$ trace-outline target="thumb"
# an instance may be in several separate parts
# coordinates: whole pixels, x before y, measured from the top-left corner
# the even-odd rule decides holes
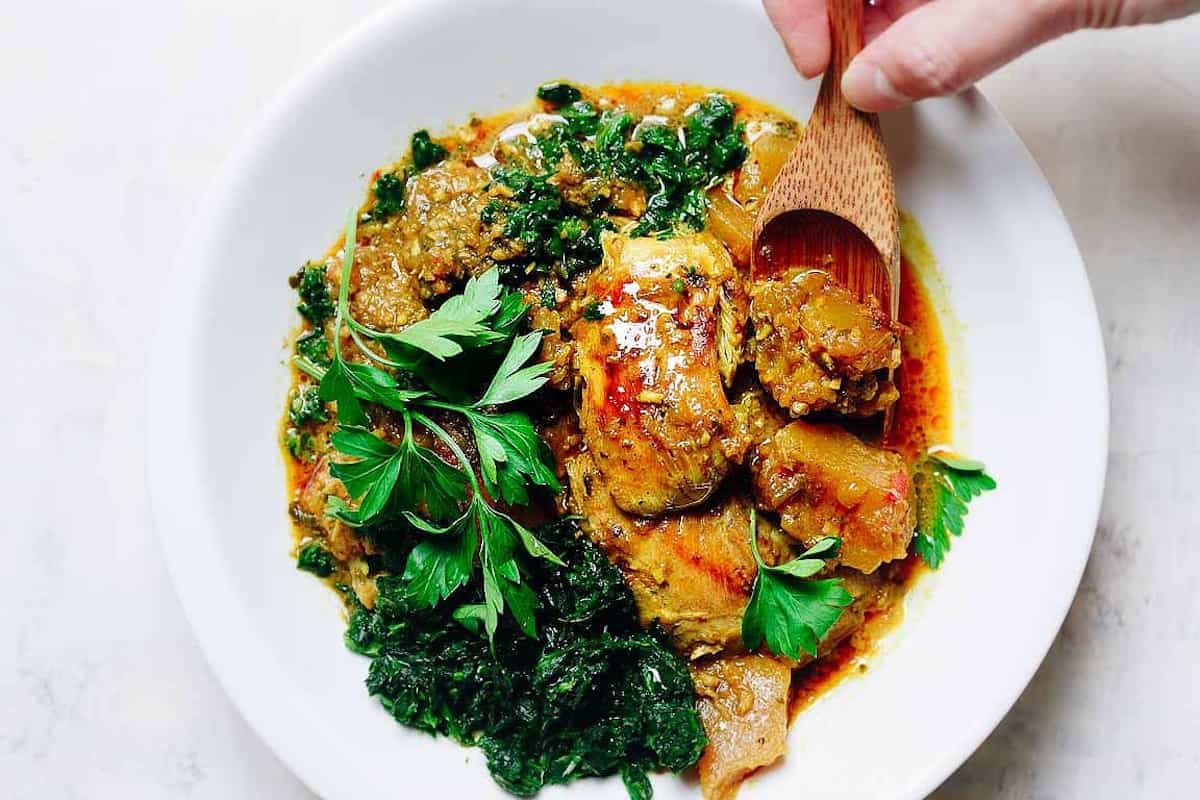
[[[1024,52],[1048,40],[1068,32],[1080,24],[1073,14],[1063,12],[1069,3],[1022,0],[999,2],[992,0],[933,0],[906,14],[862,50],[843,75],[842,90],[849,103],[865,111],[880,111],[898,107],[917,99],[955,93]]]

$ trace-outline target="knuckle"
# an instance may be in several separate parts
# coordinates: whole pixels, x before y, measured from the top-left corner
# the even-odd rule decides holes
[[[942,41],[921,41],[897,53],[896,63],[897,73],[893,81],[899,91],[913,97],[929,94],[942,95],[954,93],[965,87],[971,78],[966,73],[963,60],[953,47]]]

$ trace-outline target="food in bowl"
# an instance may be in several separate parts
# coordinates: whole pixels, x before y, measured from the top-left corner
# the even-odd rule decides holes
[[[557,80],[539,87],[533,104],[463,124],[441,136],[414,133],[407,156],[373,175],[368,199],[350,214],[342,241],[293,276],[303,323],[294,336],[294,375],[283,428],[298,565],[340,591],[348,611],[347,647],[370,658],[366,687],[400,723],[482,748],[495,781],[518,796],[583,777],[619,774],[635,799],[652,795],[647,772],[696,768],[705,797],[731,798],[747,775],[782,756],[790,717],[861,658],[899,615],[900,601],[922,568],[940,566],[972,499],[995,485],[981,464],[950,455],[950,375],[937,313],[915,265],[904,262],[898,320],[837,285],[824,264],[797,264],[782,274],[750,281],[748,268],[754,212],[802,129],[793,119],[752,98],[685,85],[646,83],[584,87]]]

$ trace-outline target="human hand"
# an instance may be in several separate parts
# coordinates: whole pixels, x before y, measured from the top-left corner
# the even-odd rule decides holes
[[[893,109],[918,99],[955,93],[1039,44],[1081,28],[1105,28],[1164,21],[1200,11],[1200,0],[869,0],[864,16],[864,36],[867,44],[843,75],[842,91],[850,103],[868,112]],[[763,0],[764,7],[784,42],[795,66],[807,78],[824,72],[830,59],[830,39],[825,0]]]

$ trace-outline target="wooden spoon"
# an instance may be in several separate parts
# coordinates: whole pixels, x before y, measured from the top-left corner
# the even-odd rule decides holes
[[[883,145],[877,116],[853,109],[841,94],[840,85],[845,68],[862,47],[863,0],[828,0],[832,48],[830,65],[825,74],[808,126],[764,199],[756,219],[751,260],[751,280],[765,280],[795,266],[824,269],[863,301],[873,296],[894,321],[898,313],[900,252],[898,216],[893,172]]]

